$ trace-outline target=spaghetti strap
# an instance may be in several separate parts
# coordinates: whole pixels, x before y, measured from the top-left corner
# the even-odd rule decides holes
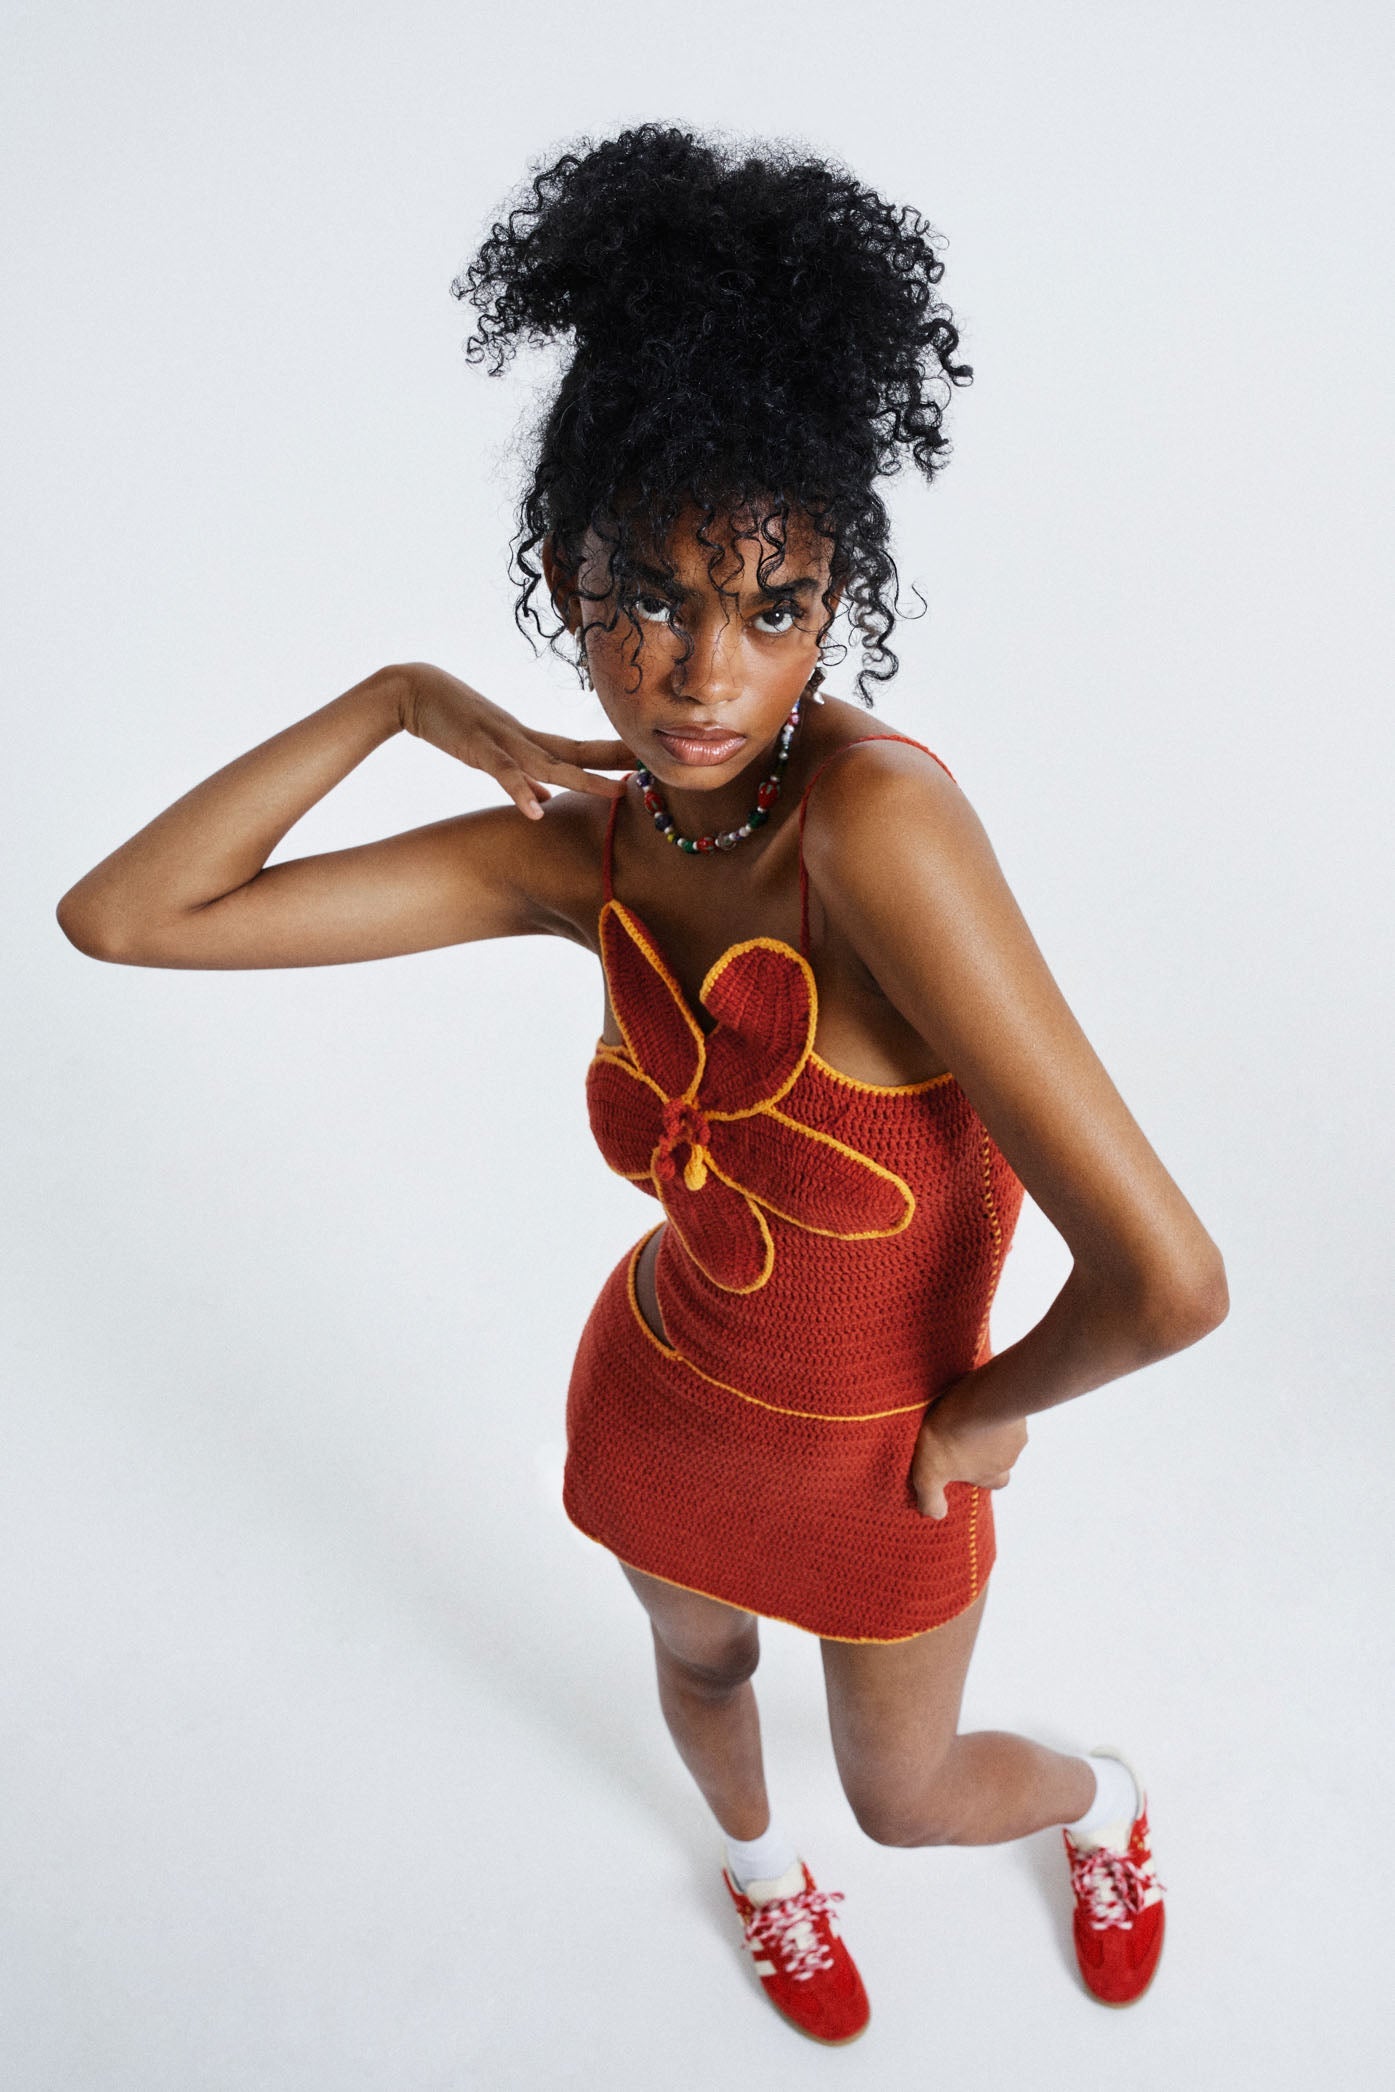
[[[613,865],[614,831],[619,808],[625,795],[623,791],[616,794],[612,800],[605,830],[603,850],[603,892],[605,901],[613,900]],[[627,773],[626,784],[633,773]]]
[[[921,749],[940,765],[953,780],[953,773],[938,755],[924,744],[910,736],[893,732],[863,736],[832,751],[816,767],[805,787],[798,809],[798,838],[801,916],[800,933],[800,950],[805,959],[809,959],[808,916],[808,881],[803,852],[804,822],[808,799],[814,784],[827,764],[850,748],[864,745],[868,742],[893,740],[907,743]]]

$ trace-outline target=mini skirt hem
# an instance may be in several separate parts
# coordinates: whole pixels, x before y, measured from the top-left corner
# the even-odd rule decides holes
[[[894,1635],[858,1635],[831,1632],[775,1612],[767,1611],[725,1594],[704,1590],[630,1560],[621,1554],[598,1535],[589,1531],[568,1511],[569,1521],[575,1529],[624,1564],[673,1587],[732,1606],[757,1618],[791,1626],[818,1639],[852,1644],[888,1646],[918,1638],[948,1625],[977,1602],[987,1590],[991,1573],[983,1576],[974,1595],[958,1611],[925,1627]]]

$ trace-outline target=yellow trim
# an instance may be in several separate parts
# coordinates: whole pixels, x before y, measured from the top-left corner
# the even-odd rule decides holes
[[[764,1114],[803,1135],[837,1149],[874,1173],[899,1187],[908,1203],[904,1217],[890,1228],[846,1231],[818,1227],[781,1211],[767,1199],[726,1177],[709,1151],[709,1165],[718,1176],[777,1216],[806,1231],[841,1240],[882,1239],[903,1231],[914,1216],[916,1200],[912,1187],[896,1173],[865,1154],[819,1129],[807,1126],[772,1107],[761,1106],[759,1111],[747,1114],[708,1113],[709,1120],[729,1123],[736,1119]]]
[[[757,1290],[768,1281],[773,1264],[774,1245],[760,1209],[806,1231],[837,1240],[886,1239],[904,1230],[914,1217],[917,1201],[912,1187],[895,1172],[828,1133],[795,1120],[767,1103],[739,1112],[706,1111],[705,1116],[715,1123],[731,1123],[764,1114],[800,1136],[828,1145],[901,1190],[907,1207],[902,1218],[890,1228],[846,1231],[816,1226],[784,1211],[767,1198],[759,1197],[721,1168],[709,1148],[702,1151],[706,1168],[729,1188],[741,1195],[755,1212],[766,1242],[765,1274],[749,1287],[727,1287],[696,1257],[680,1224],[685,1249],[705,1275],[725,1291],[742,1295]],[[645,1084],[662,1104],[666,1093],[627,1056],[601,1040],[592,1059],[610,1060],[635,1079]],[[653,1165],[655,1146],[649,1172],[614,1172],[630,1181],[642,1181],[646,1175],[652,1175],[656,1190],[661,1182]],[[686,1169],[683,1177],[690,1191],[697,1192],[703,1186],[689,1182]]]
[[[918,1093],[956,1080],[950,1069],[936,1076],[905,1084],[884,1085],[868,1082],[839,1070],[818,1053],[811,1043],[793,1078],[775,1097],[783,1096],[806,1064],[811,1062],[834,1081],[865,1094],[884,1095],[906,1095]],[[711,980],[734,952],[755,945],[785,952],[808,973],[814,1019],[810,1037],[817,1035],[817,986],[810,963],[800,951],[785,940],[764,936],[743,941],[718,957],[705,975],[700,995],[704,996]],[[642,948],[654,960],[690,1025],[695,1029],[705,1051],[706,1036],[697,1025],[684,992],[658,954],[655,945],[646,941]],[[622,911],[643,932],[643,926],[621,903],[611,900],[603,905],[601,917],[607,907]],[[623,1036],[624,1030],[611,995],[611,1006]],[[598,953],[605,974],[603,946]]]
[[[945,1071],[937,1076],[906,1084],[886,1085],[870,1083],[854,1077],[834,1067],[813,1049],[808,1057],[830,1078],[853,1089],[869,1094],[886,1095],[903,1095],[915,1093],[953,1082],[955,1078],[952,1071]]]
[[[809,1027],[810,1043],[794,1074],[781,1090],[774,1092],[768,1102],[778,1102],[792,1086],[807,1061],[813,1061],[829,1078],[866,1094],[891,1095],[912,1094],[955,1081],[953,1071],[947,1070],[936,1076],[905,1084],[887,1085],[871,1083],[847,1074],[831,1065],[815,1049],[812,1042],[817,1033],[819,1003],[817,983],[810,963],[804,955],[785,940],[767,936],[758,936],[743,941],[731,947],[714,962],[702,984],[699,998],[705,1005],[709,986],[731,957],[749,948],[766,948],[781,952],[794,960],[807,976],[810,996],[811,1022]],[[738,1116],[709,1113],[709,1116]]]
[[[754,1108],[759,1109],[785,1096],[797,1080],[811,1054],[818,1021],[818,993],[812,970],[803,956],[782,940],[758,935],[742,941],[728,948],[710,967],[701,985],[700,1000],[705,1008],[709,989],[734,958],[750,949],[768,949],[781,952],[795,961],[805,976],[809,997],[809,1009],[804,1044],[794,1068],[785,1082]],[[709,1116],[734,1117],[748,1114],[709,1114]]]
[[[983,1168],[983,1200],[993,1239],[993,1258],[990,1276],[988,1297],[975,1341],[974,1362],[978,1363],[988,1335],[991,1310],[1001,1272],[1001,1229],[992,1190],[992,1148],[991,1137],[985,1128],[981,1145]]]
[[[650,1172],[666,1216],[673,1224],[687,1255],[711,1282],[725,1292],[737,1296],[743,1296],[758,1290],[767,1283],[773,1268],[775,1254],[774,1241],[759,1204],[739,1186],[731,1184],[729,1180],[721,1178],[747,1204],[757,1221],[764,1244],[764,1259],[761,1275],[749,1285],[737,1287],[727,1285],[705,1266],[694,1250],[681,1224],[664,1199],[663,1181],[656,1170],[655,1161],[662,1142],[656,1144],[651,1154]],[[709,1161],[710,1165],[717,1176],[722,1176]]]
[[[597,1061],[613,1063],[650,1088],[662,1103],[666,1101],[664,1094],[654,1082],[623,1052],[602,1039],[597,1042],[597,1047],[592,1057],[592,1066]],[[641,1185],[654,1182],[652,1167],[634,1172],[624,1172],[607,1163],[616,1175],[627,1181]]]
[[[833,1415],[823,1412],[811,1412],[772,1403],[719,1380],[698,1367],[675,1346],[663,1342],[650,1327],[639,1306],[635,1276],[638,1259],[646,1243],[662,1223],[657,1223],[632,1249],[627,1266],[627,1291],[632,1312],[638,1327],[652,1345],[664,1356],[682,1365],[713,1386],[744,1401],[779,1414],[812,1419],[831,1424],[863,1422],[927,1409],[927,1402],[919,1401],[873,1412]],[[660,1303],[660,1315],[667,1328],[667,1320]]]
[[[759,1618],[793,1626],[822,1640],[870,1645],[890,1645],[916,1639],[950,1624],[974,1603],[977,1593],[957,1613],[927,1629],[915,1630],[906,1635],[890,1637],[829,1635],[782,1615],[766,1612],[660,1574],[622,1556],[609,1544],[580,1523],[571,1512],[567,1511],[568,1520],[579,1532],[629,1567],[666,1584],[715,1601]]]
[[[742,1190],[739,1184],[730,1184],[727,1177],[721,1179],[729,1190],[735,1190],[737,1199],[744,1199],[755,1215],[755,1226],[761,1230],[761,1240],[765,1245],[765,1257],[759,1278],[753,1278],[749,1287],[730,1287],[713,1272],[709,1271],[688,1239],[676,1213],[671,1213],[663,1195],[663,1181],[654,1162],[664,1142],[657,1142],[654,1153],[648,1157],[648,1172],[655,1182],[655,1189],[659,1194],[659,1204],[663,1209],[663,1219],[672,1221],[680,1242],[704,1278],[710,1278],[715,1287],[722,1287],[722,1291],[740,1296],[746,1293],[758,1293],[770,1276],[776,1267],[776,1241],[761,1210],[748,1190]],[[713,1166],[713,1176],[723,1176],[721,1172]],[[709,1167],[711,1167],[711,1157],[709,1157]]]
[[[629,1054],[601,1040],[591,1059],[612,1062],[620,1066],[624,1072],[648,1086],[662,1105],[668,1101],[666,1093],[638,1064]]]
[[[977,1565],[977,1539],[976,1530],[980,1505],[980,1490],[978,1485],[971,1485],[973,1491],[970,1511],[969,1534],[971,1601],[976,1596],[979,1588]]]
[[[807,959],[785,940],[763,934],[741,940],[729,947],[714,960],[703,980],[700,990],[700,999],[705,1005],[709,989],[732,958],[748,949],[770,949],[784,954],[794,960],[799,969],[806,975],[811,997],[811,1006],[816,1005],[817,989],[812,970]]]
[[[640,1056],[636,1051],[613,993],[605,963],[604,940],[604,922],[608,912],[613,913],[643,956],[647,959],[667,988],[696,1045],[697,1051],[697,1069],[682,1095],[688,1101],[694,1100],[705,1068],[705,1036],[693,1015],[685,995],[660,954],[649,938],[642,923],[621,903],[611,899],[604,903],[598,919],[598,938],[601,962],[612,1010],[631,1059],[638,1065],[642,1065]]]

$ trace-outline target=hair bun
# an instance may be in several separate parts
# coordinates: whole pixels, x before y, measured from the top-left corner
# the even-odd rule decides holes
[[[935,289],[943,273],[935,231],[912,207],[892,205],[838,164],[778,143],[744,147],[652,122],[571,149],[530,175],[450,289],[480,313],[464,354],[497,374],[520,345],[571,336],[574,351],[539,436],[535,485],[525,501],[519,569],[531,589],[540,577],[528,555],[545,534],[572,556],[591,517],[637,491],[660,538],[684,489],[707,505],[762,489],[828,520],[852,617],[881,675],[895,672],[885,639],[894,619],[883,592],[894,579],[884,509],[871,483],[909,459],[929,480],[949,450],[935,386],[969,382],[971,366],[953,360],[960,336]]]
[[[583,354],[630,352],[661,367],[686,354],[721,351],[742,358],[852,359],[874,387],[904,355],[909,339],[923,351],[958,342],[932,292],[943,273],[932,228],[910,207],[897,210],[835,165],[769,146],[743,156],[680,129],[648,123],[560,158],[535,174],[452,288],[480,309],[480,330],[465,343],[469,361],[491,354],[496,372],[523,339],[541,343],[570,332]]]

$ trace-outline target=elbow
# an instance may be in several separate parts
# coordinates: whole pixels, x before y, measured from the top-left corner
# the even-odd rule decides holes
[[[57,923],[66,938],[79,952],[96,959],[117,962],[121,956],[109,924],[104,926],[92,910],[75,901],[71,891],[60,898],[55,911]]]
[[[1202,1250],[1180,1263],[1153,1274],[1145,1288],[1138,1317],[1143,1342],[1149,1358],[1158,1360],[1190,1347],[1217,1328],[1228,1316],[1230,1303],[1226,1269],[1219,1251],[1208,1238]]]

